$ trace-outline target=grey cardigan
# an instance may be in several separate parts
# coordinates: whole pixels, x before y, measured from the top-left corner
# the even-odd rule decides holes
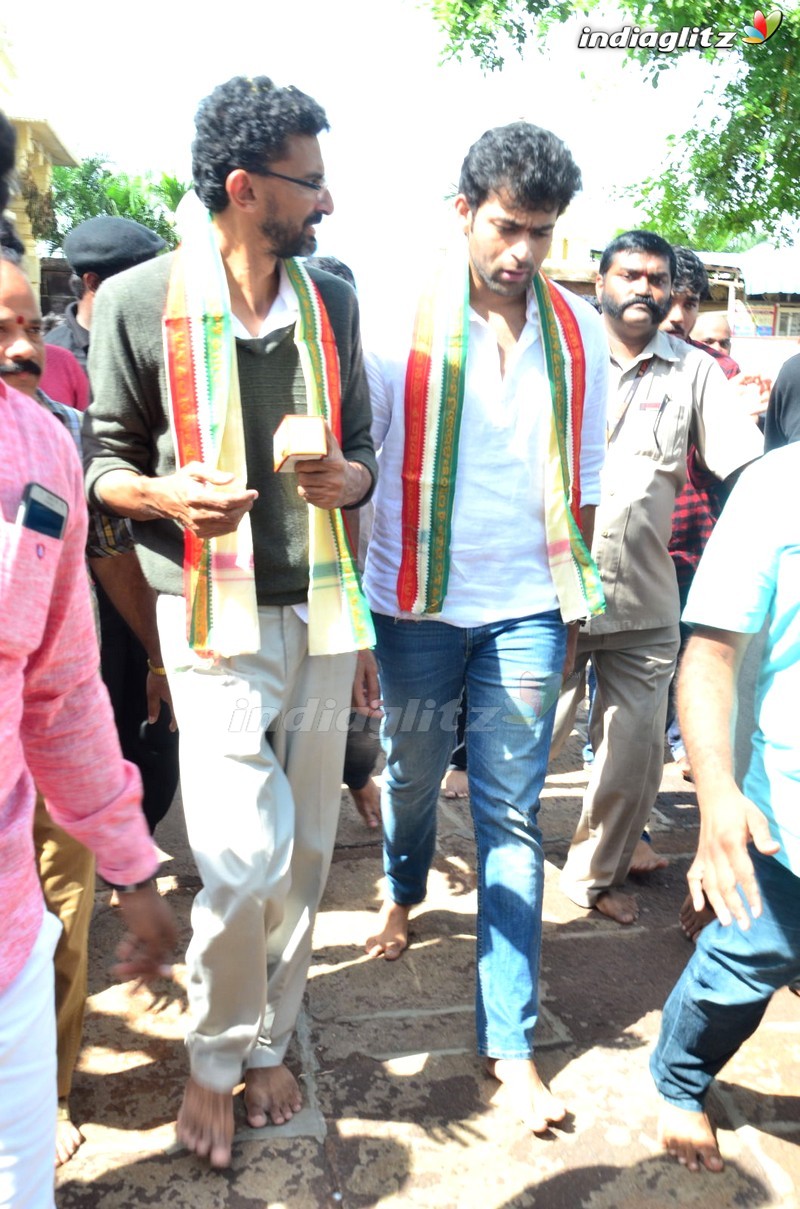
[[[172,255],[160,257],[109,279],[99,292],[93,317],[89,365],[93,399],[83,421],[87,495],[91,503],[98,503],[97,484],[104,474],[122,467],[150,477],[173,474],[176,464],[167,399],[162,323]],[[275,475],[272,463],[272,433],[286,412],[305,412],[305,387],[291,325],[260,339],[236,340],[248,467],[248,485],[261,493],[252,513],[257,594],[260,604],[293,604],[306,597],[308,573],[306,505],[297,497],[293,475]],[[357,299],[347,283],[314,268],[309,272],[320,289],[334,332],[339,355],[342,389],[342,448],[347,459],[363,463],[376,483],[377,467],[370,432],[371,415],[359,333]],[[183,532],[175,521],[133,521],[133,530],[145,576],[158,592],[182,595]]]

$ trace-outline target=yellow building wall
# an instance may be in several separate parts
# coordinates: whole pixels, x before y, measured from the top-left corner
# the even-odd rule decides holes
[[[0,107],[15,127],[17,134],[16,174],[20,188],[11,197],[8,212],[26,249],[24,266],[37,292],[40,284],[40,268],[35,239],[26,205],[25,192],[33,186],[39,193],[46,194],[51,184],[53,163],[75,166],[76,161],[63,146],[54,130],[44,118],[17,116],[20,104],[30,105],[18,99],[19,83],[13,60],[13,49],[5,27],[0,23]]]

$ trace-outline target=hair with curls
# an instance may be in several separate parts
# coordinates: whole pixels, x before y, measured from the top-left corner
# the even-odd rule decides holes
[[[676,263],[676,269],[673,276],[672,289],[673,294],[692,292],[696,294],[701,299],[710,297],[709,282],[707,271],[697,255],[692,249],[679,245],[672,245]]]
[[[629,252],[639,252],[662,257],[668,261],[671,279],[674,283],[676,275],[676,258],[672,246],[660,236],[655,233],[644,230],[632,230],[618,235],[603,251],[598,272],[602,277],[607,272],[614,258],[618,253]]]
[[[459,192],[465,197],[473,213],[484,203],[490,194],[503,190],[514,204],[525,210],[555,210],[562,214],[582,184],[580,171],[565,144],[551,132],[526,122],[518,122],[488,130],[471,146],[462,165],[459,182]]]
[[[283,156],[287,138],[296,135],[315,136],[328,128],[326,114],[318,103],[294,87],[278,87],[268,77],[236,77],[219,86],[200,103],[195,117],[196,134],[192,147],[192,166],[195,189],[203,204],[215,214],[224,210],[229,201],[225,186],[229,173],[238,168],[258,172]]]

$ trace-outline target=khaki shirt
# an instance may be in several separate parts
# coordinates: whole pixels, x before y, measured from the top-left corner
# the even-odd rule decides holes
[[[732,389],[712,357],[677,338],[659,331],[625,370],[611,356],[607,456],[601,479],[601,501],[596,514],[593,550],[606,595],[607,611],[588,624],[590,634],[678,625],[679,601],[675,569],[668,551],[675,500],[686,479],[686,460],[689,443],[696,445],[701,463],[722,480],[762,454],[763,439],[752,419],[737,408]]]

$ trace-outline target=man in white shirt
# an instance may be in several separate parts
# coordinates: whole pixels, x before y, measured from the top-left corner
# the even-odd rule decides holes
[[[509,1085],[520,1117],[537,1133],[564,1118],[566,1110],[541,1082],[532,1059],[537,1007],[543,860],[536,818],[562,671],[577,621],[602,608],[602,594],[588,550],[604,452],[607,354],[601,322],[588,304],[550,284],[539,274],[558,218],[580,186],[580,173],[565,145],[548,131],[519,122],[486,132],[466,155],[455,205],[466,237],[466,252],[450,259],[405,325],[387,325],[367,360],[380,472],[365,583],[376,626],[387,764],[382,805],[388,896],[367,951],[394,961],[408,944],[409,909],[423,900],[434,849],[438,792],[449,759],[460,699],[466,690],[470,795],[479,852],[477,1044],[490,1074]]]

